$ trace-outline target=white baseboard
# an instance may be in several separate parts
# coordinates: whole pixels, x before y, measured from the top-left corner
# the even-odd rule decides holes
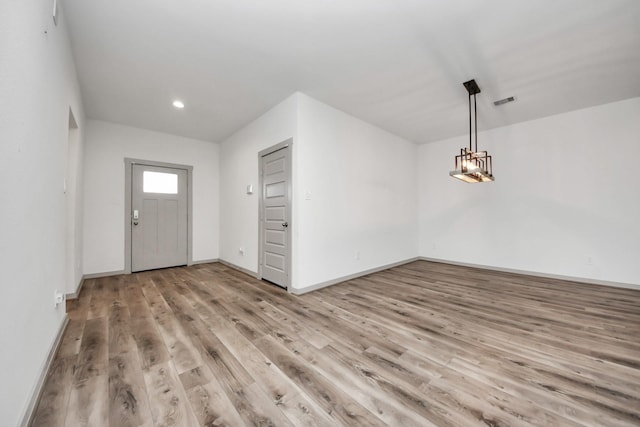
[[[219,262],[220,260],[217,258],[213,259],[202,260],[192,261],[190,265],[204,264],[211,263]]]
[[[636,284],[608,281],[570,276],[561,275],[538,272],[516,269],[505,268],[469,263],[460,262],[443,259],[424,257],[420,257],[417,259],[421,260],[446,264],[496,271],[532,276],[537,277],[548,278],[568,281],[598,285],[614,287],[640,290],[640,285]]]
[[[75,292],[74,293],[66,294],[66,299],[76,299],[79,295],[84,284],[85,280],[89,279],[100,278],[119,275],[126,274],[132,274],[124,270],[107,272],[87,274],[83,276]],[[212,259],[192,261],[190,265],[202,264],[219,262],[219,259],[215,258],[216,259]]]
[[[234,264],[224,260],[220,259],[218,262],[226,266],[242,272],[246,274],[255,278],[257,278],[258,277],[257,272],[252,271]]]
[[[79,296],[83,286],[86,280],[89,279],[99,278],[112,276],[124,274],[130,274],[123,270],[120,271],[106,272],[83,275],[79,283],[75,292],[71,293],[65,294],[65,299],[70,300],[77,299]]]
[[[306,293],[314,291],[350,280],[395,267],[419,260],[419,258],[415,257],[405,260],[396,262],[373,268],[349,275],[341,277],[299,289],[292,288],[290,292],[295,295],[302,295]]]
[[[61,343],[64,332],[69,321],[68,315],[65,313],[64,319],[58,331],[55,339],[50,349],[47,357],[40,371],[40,374],[31,395],[31,398],[26,408],[19,426],[26,427],[30,425],[33,421],[36,409],[42,394],[47,375],[56,354]]]
[[[79,296],[85,281],[86,277],[83,275],[78,284],[76,287],[76,289],[73,293],[69,293],[65,295],[65,300],[70,300],[77,299]]]
[[[88,279],[100,278],[119,275],[127,274],[131,274],[131,273],[124,270],[120,270],[118,271],[112,271],[108,272],[94,273],[83,275],[83,280]]]

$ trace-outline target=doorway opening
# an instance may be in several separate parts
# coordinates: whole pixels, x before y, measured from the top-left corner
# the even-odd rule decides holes
[[[65,292],[70,295],[76,295],[82,280],[82,199],[82,151],[81,136],[78,124],[71,107],[69,107],[68,116],[68,130],[67,149],[66,168],[63,186],[65,197],[66,223],[65,228],[65,257],[66,263],[65,267],[66,277]]]

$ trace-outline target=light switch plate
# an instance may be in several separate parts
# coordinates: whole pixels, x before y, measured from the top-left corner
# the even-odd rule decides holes
[[[250,184],[246,186],[246,193],[249,194],[253,194],[253,186]]]

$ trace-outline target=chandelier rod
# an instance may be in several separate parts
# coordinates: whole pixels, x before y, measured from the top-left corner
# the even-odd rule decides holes
[[[475,124],[475,150],[476,154],[478,152],[477,143],[477,132],[478,134],[477,127],[477,111],[476,94],[474,93],[474,108],[475,120],[474,118]]]
[[[472,123],[471,104],[471,92],[469,92],[468,97],[469,118],[469,151],[472,151]]]

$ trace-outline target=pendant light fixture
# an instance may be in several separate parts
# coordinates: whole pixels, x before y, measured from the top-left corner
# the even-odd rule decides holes
[[[472,80],[462,83],[467,90],[469,95],[468,101],[469,105],[469,148],[460,148],[460,154],[455,156],[455,170],[450,172],[450,176],[468,183],[485,182],[494,181],[492,170],[492,157],[485,151],[478,151],[477,144],[477,113],[476,94],[481,92],[475,80]],[[475,150],[472,146],[472,118],[471,97],[473,96],[474,123],[475,131]]]

